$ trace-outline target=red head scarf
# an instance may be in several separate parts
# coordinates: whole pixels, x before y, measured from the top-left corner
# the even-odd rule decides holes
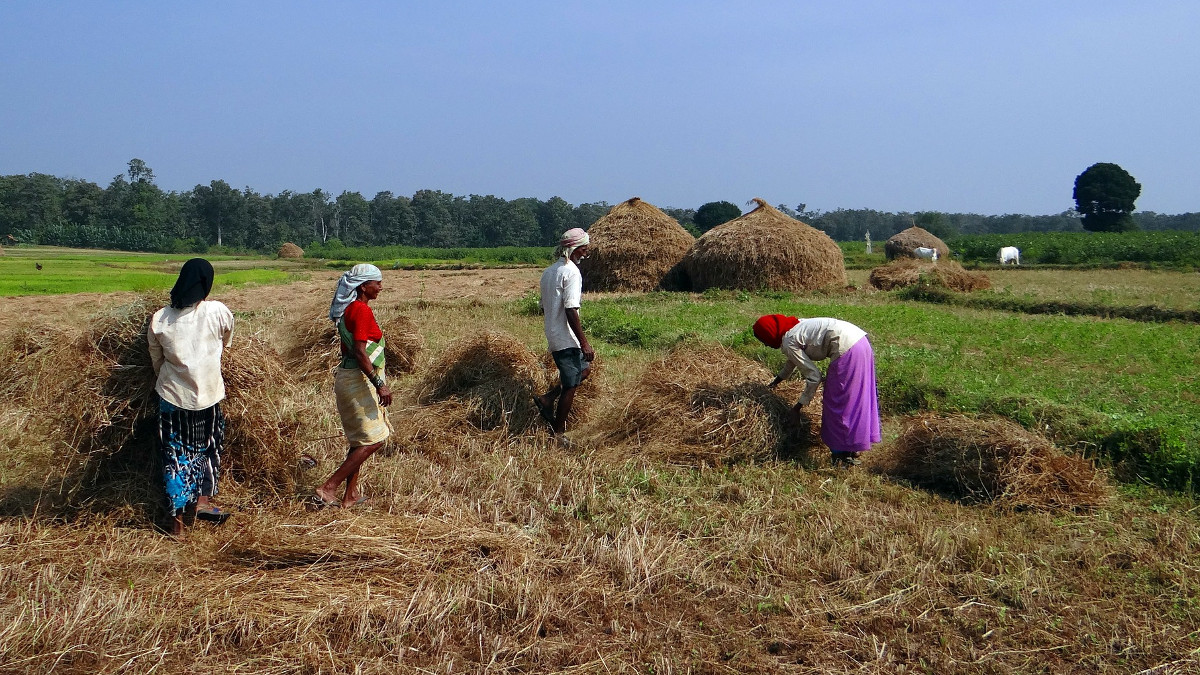
[[[765,345],[777,349],[781,347],[782,336],[800,322],[796,317],[774,314],[760,317],[753,326],[754,335]]]

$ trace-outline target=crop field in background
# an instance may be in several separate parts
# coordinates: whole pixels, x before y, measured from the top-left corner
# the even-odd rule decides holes
[[[37,410],[0,409],[0,671],[81,673],[216,672],[939,673],[1190,673],[1200,669],[1200,517],[1192,485],[1200,445],[1200,324],[1031,314],[916,302],[866,288],[866,269],[849,272],[852,289],[806,294],[731,292],[585,295],[581,314],[601,364],[593,414],[573,431],[581,447],[564,451],[537,431],[519,435],[461,429],[449,438],[409,433],[421,412],[411,398],[419,381],[454,340],[487,328],[504,331],[540,353],[545,347],[534,294],[539,268],[387,271],[376,313],[409,317],[426,341],[414,374],[396,379],[392,423],[410,442],[367,461],[362,478],[372,503],[365,509],[312,511],[305,499],[346,454],[339,437],[303,439],[316,469],[297,468],[295,491],[268,499],[227,476],[220,499],[236,513],[221,529],[200,524],[183,542],[170,542],[142,517],[154,488],[110,492],[63,507],[65,484],[57,470],[72,448],[42,441]],[[747,330],[755,316],[774,313],[843,317],[869,330],[876,354],[885,438],[858,469],[840,472],[819,461],[768,460],[701,465],[665,461],[605,445],[602,438],[643,376],[673,347],[718,342],[775,370],[782,356],[756,343]],[[953,410],[1006,416],[1113,470],[1119,497],[1095,511],[1040,512],[962,503],[874,471],[911,412]],[[218,282],[232,266],[312,276],[269,287],[221,285],[213,294],[236,312],[235,339],[253,335],[284,354],[298,340],[297,323],[320,318],[328,305],[334,271],[315,261],[217,260]],[[989,270],[998,295],[1117,306],[1159,304],[1194,310],[1198,275],[1175,270]],[[320,428],[339,428],[329,380],[305,383],[294,400]],[[39,300],[38,314],[0,311],[0,334],[31,322],[86,321],[57,309],[71,298]],[[154,467],[131,467],[118,481],[153,485]]]

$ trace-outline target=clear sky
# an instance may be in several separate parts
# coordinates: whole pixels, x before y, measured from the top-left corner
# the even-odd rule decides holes
[[[217,179],[270,194],[281,190],[411,194],[418,189],[615,203],[636,195],[659,206],[692,207],[717,199],[744,205],[751,197],[808,208],[1047,214],[1067,210],[1075,176],[1094,162],[1118,162],[1144,186],[1137,208],[1171,214],[1200,210],[1200,1],[1115,0],[666,2],[650,0],[508,2],[67,2],[3,0],[0,4],[0,174],[39,172],[107,183],[135,157],[145,160],[165,190],[183,190]]]

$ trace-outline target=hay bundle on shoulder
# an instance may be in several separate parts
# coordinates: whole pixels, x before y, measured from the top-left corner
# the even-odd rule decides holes
[[[799,291],[846,285],[843,253],[839,246],[824,233],[775,209],[760,198],[755,198],[758,207],[745,215],[709,230],[695,242],[684,261],[694,291],[702,291],[708,288]]]
[[[290,242],[286,242],[278,249],[278,258],[303,258],[304,252],[302,248],[295,244]]]
[[[782,396],[792,396],[795,383],[786,383],[778,393],[765,386],[773,377],[763,366],[720,345],[685,345],[674,348],[666,357],[652,364],[630,390],[627,403],[616,411],[605,440],[628,444],[641,453],[680,463],[721,464],[738,461],[801,457],[819,442],[820,406],[814,400],[796,421],[791,416],[791,402]]]
[[[922,247],[936,249],[940,258],[947,258],[951,255],[949,248],[942,240],[923,228],[913,226],[894,235],[885,242],[885,256],[889,261],[901,257],[916,257],[914,252],[916,248]]]
[[[886,265],[874,268],[869,275],[869,285],[881,290],[891,290],[915,285],[923,281],[934,285],[961,292],[970,292],[992,288],[990,278],[984,273],[967,271],[958,263],[952,260],[942,260],[936,263],[920,259],[901,257]]]
[[[590,242],[588,256],[579,263],[586,291],[623,291],[686,290],[689,284],[681,263],[696,239],[674,219],[637,196],[612,207],[609,212],[591,225],[588,231]]]
[[[923,415],[911,419],[890,451],[878,465],[882,471],[910,480],[919,485],[968,502],[988,502],[1012,508],[1055,509],[1085,509],[1099,506],[1111,497],[1111,489],[1105,477],[1088,460],[1064,454],[1045,438],[1030,432],[1014,422],[999,418],[973,418],[961,415]]]
[[[503,428],[512,433],[522,433],[540,419],[531,397],[540,391],[544,383],[544,371],[536,356],[521,342],[509,334],[497,331],[486,331],[476,336],[464,338],[452,344],[435,362],[417,387],[417,399],[423,406],[451,400],[459,403],[468,422],[477,429],[488,431]]]

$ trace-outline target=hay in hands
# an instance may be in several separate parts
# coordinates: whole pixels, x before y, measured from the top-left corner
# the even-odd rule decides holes
[[[923,228],[913,226],[894,235],[885,242],[884,248],[886,259],[891,260],[901,257],[915,257],[914,250],[919,247],[932,248],[937,250],[939,258],[944,259],[950,257],[950,251],[947,245],[940,239]]]
[[[641,453],[679,463],[720,464],[740,461],[800,457],[819,443],[820,404],[816,400],[804,409],[798,419],[792,419],[790,401],[780,394],[790,394],[790,387],[779,393],[766,387],[773,375],[762,366],[720,345],[683,345],[675,348],[665,357],[649,366],[644,374],[630,390],[628,401],[609,422],[608,441],[628,444]]]
[[[910,480],[919,485],[968,502],[987,502],[1011,508],[1054,509],[1088,509],[1101,505],[1111,497],[1112,491],[1104,476],[1088,460],[1064,454],[1045,438],[1030,432],[1014,422],[1000,418],[973,418],[961,415],[923,415],[911,419],[890,451],[879,466],[884,472]]]
[[[992,288],[990,278],[984,273],[967,271],[958,263],[952,260],[941,260],[937,263],[921,259],[902,257],[886,265],[874,268],[869,275],[869,284],[875,288],[886,291],[915,285],[923,281],[955,291],[970,292]]]
[[[416,325],[408,316],[398,315],[382,323],[381,328],[385,342],[385,368],[388,376],[395,376],[411,373],[416,369],[417,359],[424,346],[424,338],[417,329]]]
[[[278,258],[292,258],[294,259],[303,258],[304,252],[302,248],[295,244],[290,242],[286,242],[278,249]]]
[[[452,344],[436,361],[417,387],[417,400],[422,406],[452,400],[462,405],[461,413],[473,427],[486,431],[505,428],[509,433],[522,433],[541,419],[532,401],[533,395],[540,393],[544,385],[544,371],[536,356],[521,342],[509,334],[496,331],[486,331],[476,336],[464,338]]]
[[[623,291],[686,290],[690,287],[681,262],[696,240],[676,220],[637,196],[614,206],[588,229],[590,243],[587,257],[579,263],[586,291]]]
[[[684,263],[694,291],[702,291],[708,288],[730,289],[799,291],[846,285],[843,253],[839,246],[824,233],[775,209],[757,197],[758,207],[749,213],[714,228],[700,237],[689,251]]]

